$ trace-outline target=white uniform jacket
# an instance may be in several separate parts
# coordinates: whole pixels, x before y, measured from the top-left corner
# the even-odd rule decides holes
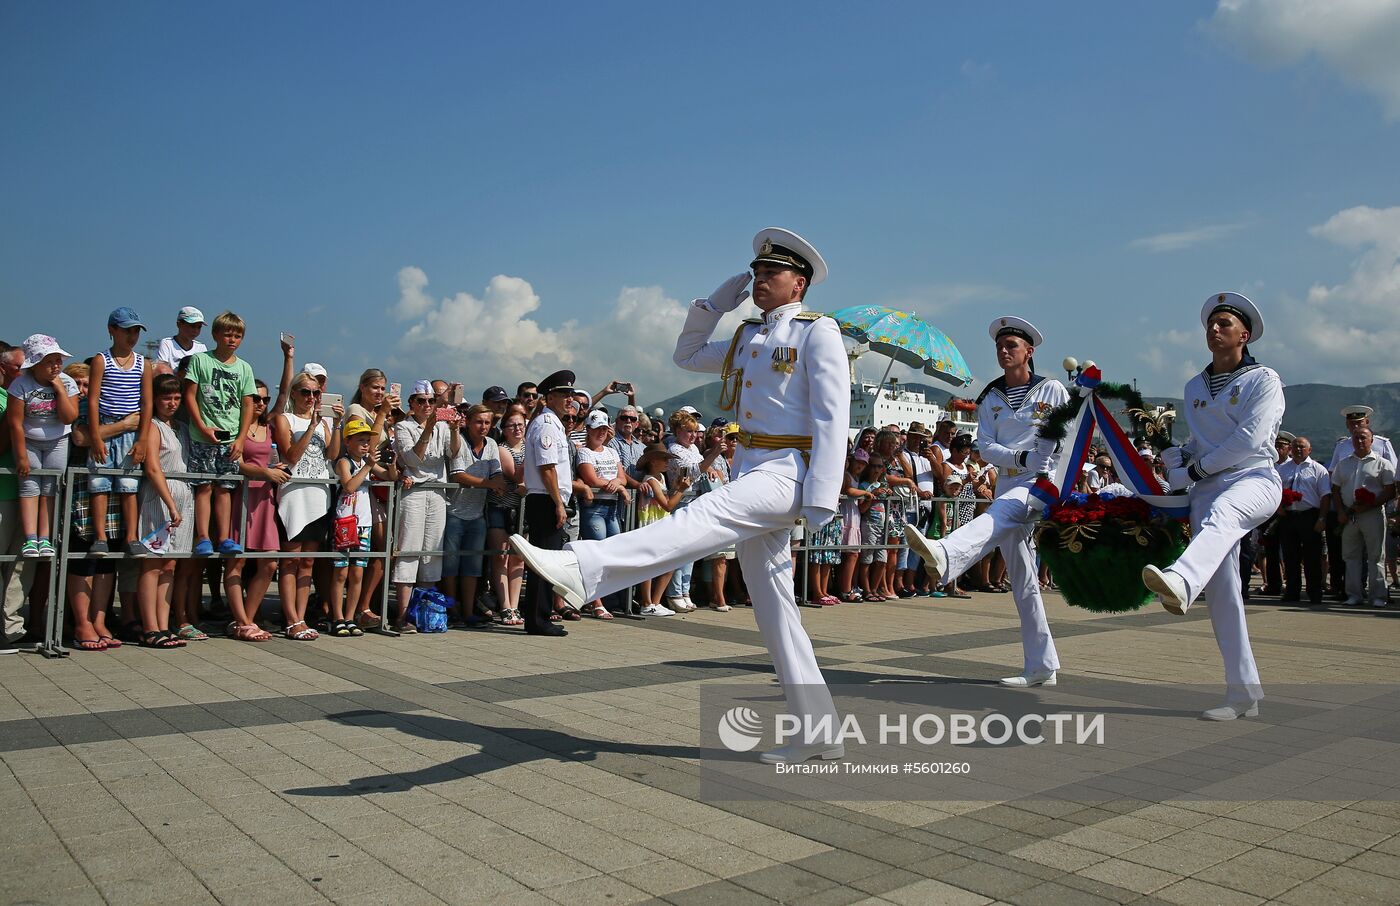
[[[1397,458],[1396,452],[1392,443],[1387,437],[1373,434],[1372,450],[1382,458],[1387,460],[1396,471],[1400,473],[1400,462]],[[1327,467],[1329,471],[1335,470],[1340,463],[1354,453],[1354,447],[1350,435],[1339,438]]]
[[[845,351],[836,322],[830,318],[798,319],[802,304],[793,302],[745,322],[740,328],[732,364],[740,373],[734,416],[741,429],[755,434],[811,436],[810,457],[794,449],[769,450],[737,448],[732,475],[736,479],[749,471],[777,472],[803,484],[802,507],[836,511],[843,480],[849,421],[850,379]],[[700,302],[690,308],[684,328],[678,339],[673,361],[680,367],[695,372],[720,373],[731,341],[709,341],[722,315]]]
[[[1228,471],[1268,468],[1273,475],[1277,458],[1275,441],[1285,410],[1285,401],[1281,379],[1274,370],[1250,361],[1234,371],[1217,396],[1211,396],[1205,371],[1192,378],[1185,387],[1185,412],[1190,438],[1184,446],[1191,459],[1192,479],[1197,480]]]
[[[998,497],[1012,488],[1032,484],[1035,476],[1025,467],[1021,454],[1033,449],[1037,438],[1037,431],[1052,409],[1069,401],[1068,390],[1057,380],[1033,374],[1030,386],[1019,407],[1013,408],[1007,398],[1004,378],[998,378],[985,388],[978,400],[978,429],[977,444],[984,459],[999,468]]]

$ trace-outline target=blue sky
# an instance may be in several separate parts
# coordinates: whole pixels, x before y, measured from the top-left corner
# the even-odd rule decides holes
[[[277,331],[296,333],[299,359],[323,361],[340,383],[373,364],[395,379],[459,377],[471,391],[572,365],[585,383],[634,378],[658,398],[702,381],[669,364],[682,305],[747,266],[749,237],[763,225],[791,226],[827,256],[832,278],[808,297],[814,309],[875,302],[918,312],[953,337],[980,381],[995,376],[986,323],[1000,313],[1024,314],[1046,332],[1041,368],[1071,353],[1153,393],[1174,394],[1203,359],[1197,310],[1208,293],[1234,287],[1252,295],[1271,319],[1256,353],[1293,383],[1398,381],[1400,261],[1400,7],[1390,0],[1346,0],[1324,15],[1302,0],[1212,3],[670,5],[662,4],[7,4],[0,9],[0,292],[9,342],[43,330],[84,355],[101,346],[106,311],[132,304],[162,335],[179,305],[238,310],[250,323],[247,356],[261,376],[274,376]]]

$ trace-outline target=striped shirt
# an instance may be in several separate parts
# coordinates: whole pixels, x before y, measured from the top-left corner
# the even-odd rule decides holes
[[[1237,369],[1230,373],[1221,375],[1211,374],[1207,374],[1207,382],[1209,391],[1212,398],[1218,395],[1232,379],[1238,375],[1243,369]]]
[[[133,362],[129,369],[122,369],[112,356],[110,349],[102,352],[104,368],[98,405],[100,418],[118,420],[141,410],[141,392],[145,361],[141,354],[133,352]]]
[[[1018,387],[1005,389],[1005,397],[1011,409],[1018,410],[1021,406],[1032,384],[1028,383]]]

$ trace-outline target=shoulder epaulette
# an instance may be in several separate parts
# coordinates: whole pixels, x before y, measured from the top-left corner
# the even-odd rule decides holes
[[[764,323],[764,320],[760,317],[751,317],[743,320],[744,324],[760,325]]]
[[[815,321],[828,316],[820,312],[802,311],[793,316],[795,320],[808,321]]]

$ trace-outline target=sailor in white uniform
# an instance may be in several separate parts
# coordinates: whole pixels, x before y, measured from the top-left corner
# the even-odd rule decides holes
[[[1370,418],[1374,410],[1370,407],[1362,405],[1353,405],[1342,408],[1341,413],[1346,423],[1348,434],[1338,439],[1331,458],[1327,466],[1329,472],[1333,471],[1339,463],[1354,453],[1353,435],[1362,428],[1371,429]],[[1382,458],[1390,462],[1392,468],[1400,472],[1400,460],[1390,439],[1372,432],[1372,451]]]
[[[1283,488],[1276,467],[1275,441],[1285,410],[1283,386],[1278,375],[1249,356],[1248,342],[1262,338],[1265,321],[1254,303],[1239,293],[1227,292],[1210,296],[1200,313],[1213,363],[1185,385],[1185,415],[1191,436],[1184,446],[1164,450],[1163,458],[1171,490],[1189,489],[1192,538],[1182,557],[1164,570],[1150,565],[1143,569],[1143,580],[1171,613],[1183,614],[1197,596],[1204,593],[1225,669],[1227,692],[1225,704],[1204,712],[1206,718],[1220,721],[1256,715],[1263,692],[1248,636],[1242,596],[1239,556],[1241,538],[1278,511]]]
[[[957,577],[997,547],[1005,559],[1020,620],[1023,649],[1023,671],[1019,675],[1002,679],[1001,684],[1016,687],[1055,684],[1059,661],[1047,621],[1038,581],[1037,558],[1029,540],[1044,507],[1028,497],[1038,473],[1051,471],[1056,443],[1037,439],[1038,428],[1051,411],[1069,400],[1068,392],[1061,382],[1034,373],[1033,350],[1044,341],[1041,333],[1026,320],[1008,316],[994,320],[989,328],[1004,373],[984,390],[978,401],[978,442],[983,458],[998,468],[997,500],[982,514],[940,541],[927,540],[914,526],[906,526],[905,537],[912,550],[918,553],[935,583]]]
[[[541,551],[513,535],[514,548],[568,600],[580,605],[734,545],[753,601],[755,614],[792,713],[802,719],[835,721],[835,709],[801,620],[794,593],[790,532],[799,517],[817,526],[836,514],[844,471],[850,395],[847,359],[836,321],[803,309],[802,300],[810,286],[820,283],[828,273],[823,259],[809,243],[790,231],[769,227],[754,237],[751,270],[726,280],[709,298],[694,301],[675,349],[674,362],[689,371],[721,373],[726,383],[721,405],[732,409],[740,430],[731,481],[657,523],[601,541],[575,541],[562,552]],[[828,735],[811,742],[784,746],[760,756],[768,763],[842,758],[845,750]],[[752,278],[754,301],[763,316],[746,320],[731,339],[709,342],[720,319],[747,299]]]

